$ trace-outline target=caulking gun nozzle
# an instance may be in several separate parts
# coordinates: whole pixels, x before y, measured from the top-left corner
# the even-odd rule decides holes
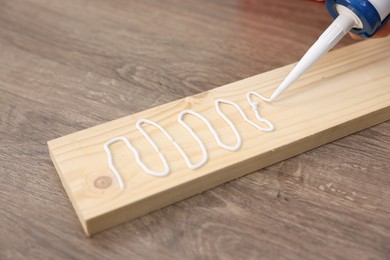
[[[336,19],[319,38],[311,47],[293,69],[288,75],[282,83],[275,91],[271,96],[270,101],[274,100],[306,71],[314,64],[336,44],[348,31],[354,27],[355,23],[354,18],[347,15],[339,15]]]

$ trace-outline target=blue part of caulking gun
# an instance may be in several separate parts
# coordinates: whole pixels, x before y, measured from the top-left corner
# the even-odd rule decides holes
[[[381,27],[389,21],[390,17],[389,10],[389,6],[390,0],[358,0],[330,0],[326,2],[326,6],[328,10],[332,17],[336,19],[339,14],[337,9],[337,5],[342,5],[353,11],[357,16],[360,20],[362,24],[361,28],[352,28],[351,32],[360,36],[364,38],[369,38],[373,36]]]

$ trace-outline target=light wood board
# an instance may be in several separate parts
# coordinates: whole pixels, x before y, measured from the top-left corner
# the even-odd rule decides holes
[[[231,144],[235,142],[232,132],[225,122],[219,117],[214,108],[214,99],[221,98],[231,100],[240,105],[251,119],[256,121],[245,98],[245,92],[256,91],[267,96],[278,86],[294,65],[284,67],[157,107],[69,135],[52,140],[48,142],[51,157],[67,193],[75,209],[86,234],[90,235],[128,220],[132,219],[249,173],[355,132],[390,119],[390,39],[382,39],[361,42],[332,52],[327,55],[279,98],[276,102],[269,104],[260,101],[260,113],[275,124],[276,130],[270,133],[261,132],[246,123],[235,109],[227,105],[222,105],[223,110],[234,123],[242,137],[243,143],[241,149],[235,152],[226,151],[217,146],[212,135],[201,121],[191,116],[185,118],[206,145],[209,155],[209,162],[203,167],[196,170],[189,170],[175,147],[154,127],[148,125],[144,128],[156,142],[167,159],[171,168],[171,174],[166,177],[147,176],[135,162],[132,154],[122,142],[111,146],[116,165],[122,176],[126,186],[125,190],[121,190],[109,168],[103,144],[112,138],[119,136],[127,137],[140,152],[143,160],[154,170],[162,170],[163,166],[154,150],[135,127],[135,122],[142,118],[150,119],[162,125],[186,151],[194,162],[200,159],[200,150],[196,143],[177,121],[177,116],[183,109],[191,109],[201,114],[210,120],[224,142]]]

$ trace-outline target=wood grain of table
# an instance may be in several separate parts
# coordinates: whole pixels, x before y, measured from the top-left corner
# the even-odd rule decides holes
[[[297,61],[331,21],[323,5],[314,1],[252,0],[184,0],[145,1],[103,0],[34,0],[0,1],[0,259],[219,259],[387,259],[390,255],[390,122],[381,124],[256,172],[89,238],[85,237],[74,211],[50,159],[46,144],[49,140],[159,105],[286,65]],[[354,43],[346,38],[337,47]]]

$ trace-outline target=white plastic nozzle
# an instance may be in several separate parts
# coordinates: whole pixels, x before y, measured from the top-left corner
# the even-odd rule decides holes
[[[339,15],[329,27],[325,31],[307,52],[288,75],[279,87],[275,91],[270,98],[271,101],[274,100],[307,70],[325,54],[332,48],[353,28],[359,26],[360,22],[359,18],[350,10],[343,6],[338,7]]]

